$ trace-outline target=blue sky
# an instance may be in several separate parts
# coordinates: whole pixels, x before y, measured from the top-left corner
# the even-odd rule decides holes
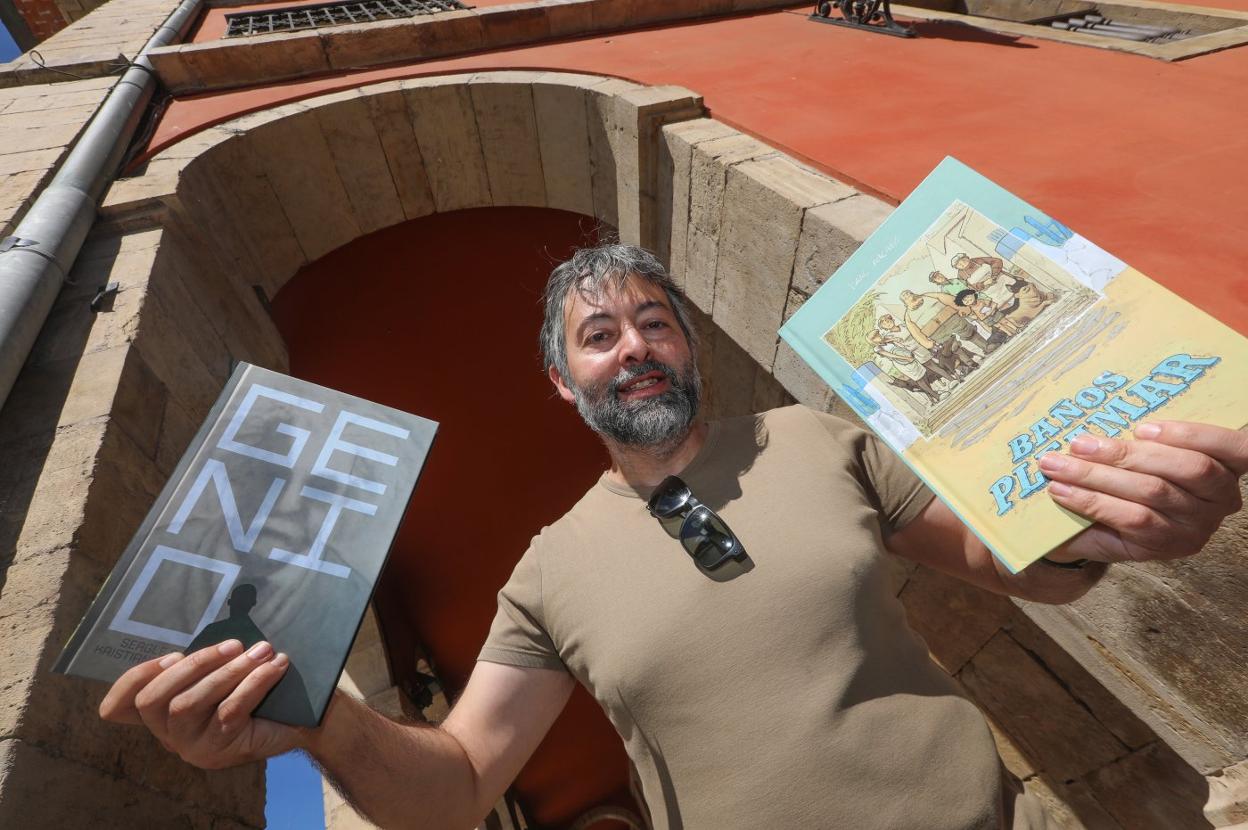
[[[265,816],[268,830],[316,830],[325,828],[320,774],[305,754],[292,752],[268,760],[267,766],[267,792]]]
[[[16,44],[3,23],[0,23],[0,62],[7,62],[21,53]]]

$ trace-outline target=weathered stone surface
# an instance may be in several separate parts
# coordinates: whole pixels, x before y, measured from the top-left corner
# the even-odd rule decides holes
[[[483,7],[476,10],[482,30],[482,43],[492,48],[536,41],[548,38],[550,34],[550,26],[546,9],[529,3],[510,4]]]
[[[176,827],[188,830],[229,830],[233,828],[258,828],[263,826],[264,789],[262,768],[258,764],[248,769],[250,787],[237,787],[231,795],[207,798],[201,806],[168,796],[146,784],[140,770],[133,770],[137,776],[128,780],[61,757],[55,747],[42,747],[18,740],[0,741],[0,767],[7,771],[0,781],[0,825],[7,827],[26,827],[33,816],[37,816],[41,827],[123,826],[140,827]],[[233,804],[238,815],[227,815],[220,811],[227,804]]]
[[[447,77],[435,79],[415,79],[403,82],[403,88],[415,133],[437,207],[440,212],[492,205],[489,182],[470,93],[466,84],[467,76]]]
[[[714,313],[716,271],[718,266],[721,218],[727,170],[732,166],[748,159],[764,157],[775,153],[774,149],[748,136],[735,134],[699,142],[691,151],[689,215],[687,238],[685,290],[691,300],[708,313]]]
[[[439,13],[436,17],[418,18],[413,23],[418,28],[417,36],[427,56],[443,56],[480,49],[484,41],[484,35],[479,17],[474,10]]]
[[[763,412],[780,407],[790,405],[795,402],[780,383],[769,373],[755,367],[754,387],[751,408],[752,412]]]
[[[433,197],[421,152],[412,128],[412,119],[398,81],[364,88],[361,92],[367,104],[406,218],[415,219],[435,212]]]
[[[1176,828],[1198,828],[1208,826],[1202,810],[1209,796],[1209,789],[1205,779],[1184,762],[1181,758],[1164,744],[1157,742],[1134,752],[1117,762],[1098,770],[1088,777],[1088,783],[1098,802],[1125,828],[1132,830],[1172,830]]]
[[[62,148],[47,148],[47,149],[8,153],[0,154],[0,175],[9,176],[24,173],[44,171],[51,169],[60,157]]]
[[[1046,827],[1052,830],[1132,830],[1116,822],[1096,800],[1082,780],[1064,784],[1051,781],[1040,775],[1034,775],[1024,782],[1025,791],[1041,804],[1045,814]]]
[[[326,57],[330,66],[336,69],[347,69],[388,63],[418,57],[420,41],[417,28],[412,18],[403,18],[324,28],[319,33]]]
[[[545,207],[547,203],[542,158],[532,85],[541,72],[483,72],[473,78],[469,86],[493,203],[497,206],[522,206]]]
[[[754,384],[757,367],[755,362],[728,333],[716,326],[713,330],[714,339],[712,344],[713,362],[708,380],[709,397],[715,418],[726,418],[753,413]]]
[[[189,253],[201,264],[221,262],[225,273],[263,287],[269,297],[273,297],[284,283],[309,260],[275,185],[266,173],[265,163],[247,137],[217,145],[195,161],[195,171],[188,177],[187,190],[179,198],[179,204],[188,209],[205,208],[194,212],[196,221],[180,223]],[[218,239],[236,239],[243,244],[220,245]],[[341,239],[340,231],[331,228],[328,235],[335,240]],[[213,230],[219,227],[231,235],[223,237]],[[296,189],[288,198],[298,198]],[[285,174],[277,174],[285,181]]]
[[[693,148],[703,141],[731,136],[736,132],[716,120],[698,118],[666,125],[662,129],[659,149],[658,188],[658,216],[656,252],[666,264],[674,280],[683,288],[686,279]]]
[[[834,401],[839,401],[829,387],[782,338],[778,341],[775,362],[773,366],[773,375],[798,402],[821,411],[831,411]],[[785,311],[785,322],[808,297],[791,288]]]
[[[1144,566],[1117,564],[1091,593],[1075,603],[1055,609],[1025,604],[1023,611],[1203,775],[1242,760],[1248,749],[1248,697],[1226,690],[1248,688],[1248,644],[1226,634],[1242,627],[1242,598],[1248,590],[1242,562],[1247,538],[1241,514],[1229,519],[1197,558]]]
[[[245,85],[324,72],[331,68],[318,30],[307,30],[249,37],[243,41],[211,41],[181,45],[175,48],[196,88],[213,89]]]
[[[594,208],[593,215],[609,225],[620,230],[622,242],[638,243],[639,226],[634,217],[631,230],[621,226],[620,204],[625,205],[626,219],[629,205],[635,205],[637,197],[637,163],[636,146],[629,139],[635,139],[635,127],[630,131],[614,105],[614,97],[635,87],[631,82],[611,79],[594,86],[587,97],[587,124],[589,139],[592,187]]]
[[[867,194],[851,194],[832,203],[813,207],[805,213],[793,276],[793,287],[808,295],[813,294],[880,224],[893,211],[889,205]]]
[[[1075,779],[1122,756],[1127,749],[1102,726],[1047,672],[1004,632],[998,632],[960,672],[959,678],[976,700],[1011,737],[1036,767],[1060,781]]]
[[[170,280],[181,285],[181,294],[198,306],[220,340],[226,347],[231,358],[279,370],[286,362],[285,345],[270,316],[262,306],[252,287],[238,280],[236,275],[205,267],[194,255],[194,243],[179,230],[167,230],[151,274],[151,281]]]
[[[715,282],[713,318],[766,370],[771,371],[777,348],[777,330],[783,321],[802,216],[806,205],[796,199],[785,181],[791,163],[779,158],[751,161],[729,168],[725,187]]]
[[[642,246],[652,250],[656,247],[661,225],[658,204],[660,153],[660,131],[665,124],[699,118],[706,113],[700,96],[680,86],[656,86],[629,90],[619,94],[615,100],[626,131],[635,131],[637,163],[637,238]],[[627,231],[632,224],[631,213],[633,209],[631,191],[628,204],[620,203],[622,231]]]
[[[900,595],[910,627],[923,638],[936,661],[950,674],[956,674],[1012,617],[1015,608],[1008,599],[928,568],[919,567],[914,573]]]
[[[578,35],[589,31],[592,26],[592,7],[595,0],[555,0],[547,4],[547,14],[551,36],[557,38]]]
[[[985,719],[992,735],[998,753],[1005,767],[1009,772],[1020,780],[1024,780],[1035,774],[1036,770],[1030,761],[1009,735],[994,723],[990,717]]]
[[[353,89],[352,94],[344,100],[320,104],[315,100],[311,103],[361,232],[368,233],[404,221],[404,211],[368,106]]]
[[[533,98],[547,206],[590,216],[594,215],[586,94],[583,86],[570,82],[559,73],[544,73],[533,85]]]
[[[312,261],[361,235],[359,223],[351,208],[350,200],[339,176],[330,150],[314,113],[306,112],[266,124],[251,133],[249,145],[254,148],[307,260]],[[300,164],[290,164],[290,149],[298,147]]]
[[[1157,738],[1152,730],[1129,710],[1031,620],[1016,609],[1006,627],[1011,637],[1037,659],[1069,689],[1074,697],[1087,707],[1094,717],[1130,749],[1137,749]]]
[[[119,214],[148,206],[175,195],[184,169],[188,166],[185,158],[154,158],[148,162],[138,174],[115,180],[108,190],[101,206],[101,215],[110,218]]]
[[[1220,771],[1219,773],[1206,779],[1209,790],[1209,797],[1203,810],[1205,817],[1216,827],[1241,827],[1248,824],[1248,761],[1244,761]]]

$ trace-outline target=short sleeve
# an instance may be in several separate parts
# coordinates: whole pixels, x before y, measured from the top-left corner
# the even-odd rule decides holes
[[[544,623],[542,598],[543,580],[538,549],[534,544],[517,564],[509,580],[499,593],[497,611],[484,646],[478,656],[479,661],[524,667],[567,670],[558,653]]]
[[[921,513],[935,495],[903,460],[875,434],[841,418],[812,410],[830,436],[852,454],[859,479],[880,516],[882,531],[885,537],[900,530]]]

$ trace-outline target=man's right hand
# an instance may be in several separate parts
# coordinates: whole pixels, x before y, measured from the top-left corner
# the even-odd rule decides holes
[[[239,640],[229,640],[186,656],[176,653],[135,666],[117,680],[100,705],[100,716],[108,721],[145,725],[163,745],[189,763],[205,769],[219,769],[273,756],[304,745],[306,730],[252,717],[251,713],[284,674],[290,662],[285,654],[275,654],[267,642],[258,643],[245,653]]]

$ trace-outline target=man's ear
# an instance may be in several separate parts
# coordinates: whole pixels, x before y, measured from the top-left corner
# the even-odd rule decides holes
[[[548,369],[548,376],[550,380],[555,387],[560,397],[567,402],[571,404],[575,404],[575,395],[565,382],[556,367],[552,365]]]

